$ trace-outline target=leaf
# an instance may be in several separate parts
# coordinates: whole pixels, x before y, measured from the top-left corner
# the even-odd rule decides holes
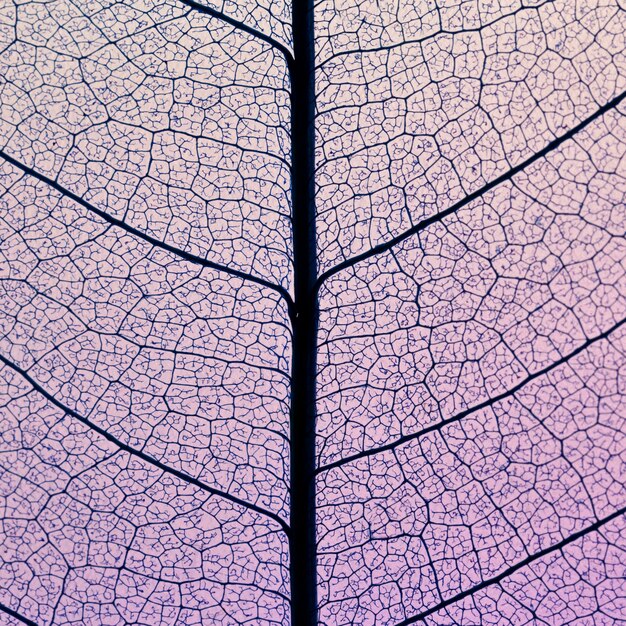
[[[274,47],[228,24],[177,2],[96,6],[61,1],[13,6],[3,57],[1,209],[3,250],[7,262],[2,291],[3,552],[0,603],[34,624],[97,623],[241,623],[250,619],[282,625],[289,619],[287,522],[288,516],[289,323],[285,294],[291,280],[289,208],[289,96],[284,61]]]
[[[320,624],[566,624],[619,623],[617,563],[624,550],[623,394],[620,372],[625,365],[624,164],[626,125],[624,115],[624,11],[615,3],[341,3],[327,1],[317,7],[318,246],[320,250],[317,515]]]
[[[318,2],[173,0],[83,3],[70,0],[31,1],[0,7],[0,474],[0,623],[5,624],[172,624],[343,625],[620,624],[623,616],[624,490],[623,372],[625,361],[626,275],[624,154],[626,150],[626,9],[616,0],[565,3],[559,0],[479,2]]]

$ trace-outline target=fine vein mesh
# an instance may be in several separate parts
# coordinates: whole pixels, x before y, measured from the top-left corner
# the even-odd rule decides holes
[[[0,418],[3,427],[1,462],[4,519],[0,525],[2,587],[0,602],[36,624],[134,624],[141,626],[168,624],[288,624],[287,545],[279,525],[252,511],[204,491],[125,452],[56,407],[5,365],[0,373]],[[4,615],[0,619],[1,624],[19,624]]]
[[[5,611],[0,618],[1,623],[5,626],[23,626],[24,623],[31,624],[35,623],[30,621],[25,621],[23,618],[19,619],[15,617],[8,613],[9,609],[5,607],[0,606],[0,611]]]
[[[53,445],[43,447],[41,462],[19,447],[31,448],[29,431],[37,435],[42,427],[40,411],[28,409],[30,423],[18,404],[3,414],[3,468],[6,473],[4,520],[9,535],[3,545],[11,546],[16,524],[39,529],[47,515],[47,501],[61,497],[73,479],[74,461],[64,473],[56,464],[65,464],[64,441],[69,454],[75,446],[94,466],[114,454],[160,475],[162,465],[175,471],[158,490],[163,504],[154,503],[154,527],[143,528],[142,547],[132,548],[132,537],[144,523],[118,509],[118,500],[146,487],[138,477],[139,485],[109,485],[95,477],[79,490],[77,506],[85,520],[102,509],[125,520],[128,535],[115,550],[119,555],[109,563],[110,547],[84,544],[88,555],[75,566],[85,570],[77,579],[59,555],[75,551],[70,538],[88,522],[61,517],[39,531],[31,554],[15,549],[0,558],[3,579],[9,581],[0,601],[30,618],[52,624],[72,621],[51,610],[58,604],[99,605],[83,618],[87,624],[103,623],[101,610],[111,614],[111,623],[136,623],[124,613],[133,575],[145,580],[145,608],[137,598],[130,613],[141,623],[156,611],[149,603],[166,604],[160,623],[197,611],[188,623],[213,623],[229,613],[233,624],[250,615],[265,623],[287,623],[286,599],[276,598],[269,592],[286,594],[286,541],[273,516],[288,518],[288,332],[284,301],[272,290],[180,260],[102,221],[41,183],[4,164],[0,200],[4,256],[11,270],[1,283],[0,354],[13,368],[13,380],[23,371],[57,402],[137,455],[129,455],[107,442],[102,458],[83,451],[87,434],[79,422],[79,433],[64,432],[75,420],[56,416],[47,426],[61,429]],[[192,534],[190,547],[174,547],[177,523],[203,529],[206,522],[175,522],[170,513],[158,511],[173,500],[181,490],[225,508],[225,513],[207,513],[206,529],[215,535],[204,546]],[[50,576],[48,560],[53,561],[56,581],[45,600],[39,599],[39,578]],[[273,537],[265,553],[257,555],[256,534]],[[130,568],[131,579],[120,578],[111,569],[124,563]],[[228,532],[219,526],[230,517],[237,521]],[[95,503],[89,489],[101,492],[102,503]],[[102,576],[114,578],[105,584],[93,586]],[[221,492],[241,503],[220,500]],[[162,583],[167,600],[158,600]],[[194,593],[179,586],[189,582]],[[258,512],[245,513],[247,503]],[[213,579],[211,567],[221,571]],[[231,550],[240,555],[232,562]]]
[[[321,272],[317,395],[317,511],[319,624],[393,626],[417,623],[466,626],[524,624],[623,624],[623,560],[626,494],[625,481],[624,373],[626,366],[626,110],[620,100],[626,86],[624,11],[620,2],[513,2],[323,3],[316,7],[317,93],[317,231]],[[398,243],[367,252],[397,236]],[[462,200],[485,187],[470,203]],[[426,218],[408,237],[401,236]]]
[[[6,9],[0,57],[0,150],[140,232],[198,256],[288,287],[291,281],[289,92],[285,57],[271,45],[224,22],[173,0],[98,4],[55,0],[48,2],[30,2]]]
[[[317,226],[320,267],[323,271],[403,232],[420,220],[440,212],[513,167],[579,123],[626,89],[626,10],[618,0],[583,2],[555,0],[481,2],[452,0],[394,0],[389,2],[324,0],[316,5],[317,93]]]
[[[624,564],[626,557],[626,534],[623,518],[611,522],[560,550],[544,557],[506,577],[501,581],[441,609],[417,622],[431,626],[448,626],[452,624],[475,624],[480,626],[490,624],[572,624],[579,626],[586,624],[624,624],[623,596]]]
[[[621,0],[321,0],[313,4],[315,30],[317,301],[319,306],[316,445],[317,573],[320,626],[540,626],[624,626],[626,515],[624,402],[626,361],[626,7]],[[283,0],[28,0],[0,5],[0,625],[296,626],[308,619],[290,596],[288,537],[290,510],[290,468],[291,325],[310,293],[293,298],[293,247],[291,159],[292,139],[290,81],[304,66],[292,56],[291,3]],[[309,172],[295,172],[304,187]]]
[[[322,623],[335,624],[371,623],[392,625],[429,609],[498,575],[504,570],[558,543],[622,508],[626,497],[623,481],[624,447],[623,407],[618,388],[619,373],[626,365],[626,329],[621,329],[553,371],[532,381],[512,396],[387,451],[342,465],[322,474],[318,484],[318,506]],[[605,611],[601,601],[612,601],[610,594],[596,598],[585,593],[577,600],[589,614]],[[618,558],[604,561],[600,550],[595,554],[609,578],[619,578],[621,571]],[[529,588],[527,601],[541,606],[540,613],[549,611],[551,600],[543,601],[540,588],[533,594]],[[502,624],[513,617],[510,606],[502,606]],[[459,624],[475,624],[470,615]],[[547,574],[543,584],[550,586],[552,577]],[[569,584],[568,576],[553,584]],[[623,518],[617,528],[624,530]]]
[[[623,484],[624,450],[623,374],[626,363],[626,244],[624,238],[626,119],[621,111],[611,111],[549,155],[476,201],[389,250],[330,277],[321,292],[318,404],[318,514],[320,623],[394,625],[429,611],[459,594],[469,594],[460,606],[450,608],[462,625],[491,623],[460,607],[474,606],[470,591],[507,569],[625,507],[626,491]],[[619,623],[606,615],[617,600],[610,592],[579,600],[590,615],[589,624]],[[514,602],[502,606],[503,615],[489,614],[496,624],[540,623],[513,611]],[[609,588],[621,574],[617,559],[604,559],[600,549],[591,556],[602,563]],[[530,585],[527,600],[549,613],[555,598]],[[550,576],[537,565],[534,575],[550,588]],[[571,623],[557,613],[548,623]]]
[[[0,191],[0,216],[3,226],[3,252],[12,270],[1,284],[1,355],[29,374],[56,399],[126,443],[163,462],[242,499],[287,516],[288,334],[285,305],[277,294],[268,289],[175,258],[90,215],[87,210],[11,166],[4,165]]]
[[[237,26],[238,13],[223,19],[179,1],[77,2],[54,0],[48,2],[4,3],[0,13],[0,624],[58,625],[291,625],[288,539],[289,501],[289,410],[291,353],[288,291],[292,282],[289,82],[285,54],[266,37],[255,36],[253,23]]]
[[[324,464],[385,443],[446,419],[500,394],[561,359],[626,318],[626,282],[624,229],[626,181],[623,158],[626,148],[626,118],[620,111],[612,111],[532,166],[440,222],[431,225],[393,248],[330,277],[321,290],[318,402],[319,463]]]

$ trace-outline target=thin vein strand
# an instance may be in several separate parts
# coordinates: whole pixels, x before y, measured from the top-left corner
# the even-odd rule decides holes
[[[275,291],[285,300],[291,315],[293,307],[293,301],[288,291],[282,287],[264,279],[208,260],[201,257],[179,249],[130,226],[122,220],[113,217],[62,186],[57,181],[53,180],[20,162],[2,150],[0,150],[0,157],[25,173],[52,187],[58,192],[74,201],[89,211],[94,213],[107,222],[152,245],[193,263],[235,276],[244,280],[255,283]]]
[[[256,29],[217,10],[199,3],[194,0],[179,0],[184,4],[193,9],[216,18],[229,24],[240,30],[245,32],[269,44],[280,52],[285,58],[289,71],[291,72],[294,60],[292,52],[283,44],[268,35]]]
[[[587,535],[600,529],[605,525],[626,513],[626,507],[622,507],[611,514],[597,521],[593,524],[573,534],[559,542],[527,557],[526,559],[508,568],[496,576],[486,580],[481,583],[466,590],[436,605],[431,608],[405,620],[395,626],[407,626],[423,620],[429,616],[487,587],[500,582],[504,579],[517,571],[550,554],[560,550],[570,544]]]
[[[467,409],[447,419],[438,422],[418,431],[399,438],[385,445],[363,451],[317,468],[316,474],[322,473],[357,460],[382,453],[395,448],[410,441],[421,437],[431,432],[439,430],[450,424],[457,422],[472,414],[495,404],[515,394],[532,381],[567,363],[571,359],[599,341],[607,338],[626,323],[626,318],[617,323],[601,334],[588,340],[574,350],[548,366],[530,375],[510,389],[473,407]]]
[[[421,221],[401,234],[358,255],[344,261],[329,269],[319,276],[314,286],[315,291],[319,290],[322,285],[327,279],[343,270],[355,265],[362,261],[385,252],[412,236],[452,214],[479,198],[492,189],[507,181],[533,163],[544,157],[556,149],[603,115],[619,106],[626,97],[626,91],[601,107],[593,114],[561,136],[548,143],[545,147],[527,159],[446,209]]]
[[[289,527],[281,517],[270,511],[214,488],[195,478],[168,466],[154,458],[124,443],[100,427],[59,401],[24,370],[0,353],[0,361],[16,372],[30,384],[34,389],[62,411],[79,421],[125,452],[137,457],[167,473],[172,475],[187,483],[192,484],[206,492],[222,498],[272,519],[279,524],[285,533],[289,535]]]
[[[499,17],[493,20],[488,21],[475,28],[467,28],[460,30],[456,30],[442,29],[426,36],[414,39],[408,39],[387,45],[383,45],[370,48],[360,49],[356,48],[345,50],[335,53],[324,59],[322,63],[316,65],[316,69],[321,69],[329,62],[340,58],[357,54],[363,55],[373,53],[390,51],[401,47],[424,43],[425,42],[444,35],[452,36],[462,34],[466,35],[469,33],[479,33],[485,30],[485,29],[498,23],[503,18]],[[517,9],[506,15],[506,17],[514,16],[524,11],[531,9],[539,9],[549,4],[554,4],[556,0],[545,0],[539,4],[528,6],[521,6]]]

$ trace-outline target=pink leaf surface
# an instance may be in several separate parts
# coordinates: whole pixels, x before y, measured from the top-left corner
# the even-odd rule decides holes
[[[0,624],[8,626],[409,626],[626,626],[626,406],[626,6],[618,0],[319,0],[97,0],[7,0],[0,4]]]

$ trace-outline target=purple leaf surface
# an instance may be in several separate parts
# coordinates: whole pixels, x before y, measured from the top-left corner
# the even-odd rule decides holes
[[[121,0],[0,0],[0,625],[28,626],[626,626],[626,6],[619,0]]]

